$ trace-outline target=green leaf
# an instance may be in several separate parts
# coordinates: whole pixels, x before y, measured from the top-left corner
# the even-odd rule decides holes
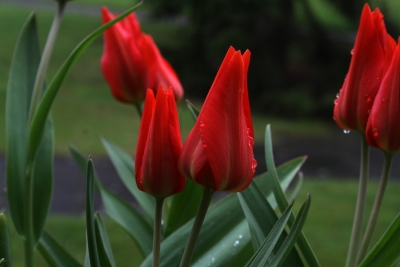
[[[290,228],[290,231],[287,238],[285,239],[284,243],[281,247],[278,252],[272,260],[272,262],[267,266],[272,267],[277,267],[281,266],[292,249],[297,240],[302,233],[301,232],[308,214],[309,209],[311,201],[310,195],[309,194],[306,200],[301,207],[296,218],[294,222]]]
[[[197,110],[197,106],[196,108],[193,103],[192,103],[188,100],[186,100],[187,106],[191,114],[193,119],[195,120],[193,121],[196,121],[198,116],[200,112],[198,108]]]
[[[400,257],[400,213],[392,223],[378,242],[359,266],[360,267],[371,267],[375,266],[384,267],[389,267],[397,261]]]
[[[166,238],[168,236],[190,220],[195,217],[199,205],[201,201],[202,193],[202,187],[190,179],[187,179],[186,182],[185,189],[180,193],[173,195],[168,211],[165,227],[164,234]]]
[[[96,234],[94,216],[94,172],[93,163],[89,155],[89,159],[88,161],[86,179],[87,179],[86,194],[86,232],[90,264],[93,267],[100,267],[99,255],[98,252],[96,238]]]
[[[251,238],[246,220],[242,211],[236,194],[232,194],[211,207],[205,219],[196,248],[193,258],[191,267],[196,266],[203,267],[209,264],[216,267],[237,266],[236,263],[242,261],[247,262],[251,257],[253,252],[249,247]],[[192,220],[177,230],[164,240],[161,245],[161,266],[178,266],[190,231],[193,220]],[[288,184],[296,176],[290,172],[286,172],[288,176],[281,176],[281,182],[283,185]],[[152,256],[150,253],[140,267],[148,267],[152,266]],[[263,174],[254,180],[264,184],[262,180],[267,178],[267,175]],[[282,171],[281,166],[277,168],[278,173]],[[295,168],[299,164],[290,164]],[[287,166],[285,163],[282,167],[285,170]],[[277,208],[276,204],[271,207]]]
[[[259,266],[263,266],[267,261],[276,245],[279,246],[278,241],[282,233],[284,233],[285,227],[293,208],[293,202],[277,221],[274,225],[269,234],[264,240],[263,242],[251,259],[246,266],[253,267]]]
[[[109,241],[106,231],[99,214],[95,214],[95,229],[97,248],[100,264],[103,267],[115,267],[115,264],[114,259]]]
[[[28,123],[30,101],[38,67],[40,60],[40,50],[35,15],[32,13],[27,20],[24,25],[19,36],[15,49],[11,65],[7,88],[6,109],[6,166],[7,194],[11,216],[15,227],[20,236],[24,236],[24,217],[23,213],[24,199],[24,187],[26,164],[26,158]]]
[[[45,231],[43,231],[41,236],[37,247],[42,256],[50,267],[82,267],[82,265],[78,263],[75,258],[70,255],[54,238]]]
[[[35,155],[36,155],[41,139],[42,139],[45,123],[51,107],[57,93],[64,79],[74,64],[79,58],[90,44],[99,36],[103,33],[102,32],[127,16],[133,11],[137,9],[141,4],[141,2],[111,21],[101,26],[89,35],[75,48],[61,67],[50,83],[41,100],[37,109],[34,114],[31,125],[29,129],[28,144],[28,156],[27,154],[28,164],[33,161]]]
[[[51,117],[49,116],[46,123],[43,138],[42,138],[38,153],[35,159],[33,175],[33,186],[32,190],[33,198],[33,233],[35,242],[38,242],[44,227],[50,206],[52,197],[53,180],[54,140],[54,135]]]
[[[265,141],[265,153],[267,165],[270,175],[272,189],[279,208],[282,211],[286,209],[289,205],[284,193],[282,189],[280,184],[278,175],[276,170],[273,156],[272,141],[271,133],[269,124],[266,128]],[[301,252],[303,256],[305,261],[312,267],[316,266],[320,266],[319,262],[314,253],[304,234],[302,232],[297,241],[298,247]],[[294,222],[294,215],[292,215],[289,220],[289,226],[291,227]]]
[[[132,157],[128,155],[122,150],[118,147],[104,138],[101,138],[102,142],[111,160],[121,179],[125,185],[138,202],[144,211],[149,222],[153,224],[154,219],[154,215],[155,203],[154,198],[150,195],[146,193],[139,190],[136,184],[134,170],[134,163]]]
[[[136,242],[141,253],[145,258],[152,250],[152,227],[144,218],[144,217],[129,204],[118,196],[107,189],[99,183],[96,176],[96,184],[101,196],[105,208],[109,216],[124,228],[135,242]],[[82,172],[86,172],[86,166],[84,165],[85,157],[72,146],[70,146],[70,151]]]
[[[11,247],[10,236],[5,215],[2,212],[0,215],[0,259],[3,259],[3,266],[6,267],[10,267],[12,266]]]
[[[254,250],[257,251],[275,226],[278,220],[278,217],[273,208],[263,195],[256,184],[252,183],[247,189],[242,192],[238,193],[238,196],[245,215],[248,222],[253,244]],[[303,266],[302,261],[296,250],[292,250],[284,265],[293,267],[298,266]],[[287,233],[284,232],[279,240],[277,240],[277,248],[279,248],[283,243]],[[278,250],[274,250],[274,254]]]

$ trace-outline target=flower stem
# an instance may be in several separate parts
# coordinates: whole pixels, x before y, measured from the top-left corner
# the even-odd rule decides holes
[[[153,267],[159,267],[160,265],[160,253],[161,233],[162,212],[163,206],[164,198],[156,198],[155,215],[154,220],[153,241]]]
[[[369,152],[369,147],[366,141],[365,136],[362,137],[361,161],[358,194],[357,201],[350,242],[346,264],[346,267],[355,267],[357,257],[359,250],[361,239],[363,222],[364,218],[365,211],[367,190],[368,186]]]
[[[214,191],[204,188],[203,191],[203,196],[196,216],[192,228],[183,256],[181,262],[180,267],[188,267],[190,264],[196,243],[206,214],[212,198]]]
[[[366,254],[371,241],[372,236],[374,232],[379,215],[386,188],[390,173],[391,165],[392,165],[393,153],[388,153],[384,152],[385,158],[384,166],[378,189],[367,227],[363,240],[360,251],[358,255],[357,262],[360,263],[364,258]]]
[[[42,90],[47,71],[48,66],[59,29],[62,20],[64,9],[66,3],[63,1],[58,2],[58,7],[57,12],[55,16],[47,39],[43,52],[36,76],[35,82],[33,90],[29,114],[29,124],[32,120],[35,112],[39,104],[42,93]]]

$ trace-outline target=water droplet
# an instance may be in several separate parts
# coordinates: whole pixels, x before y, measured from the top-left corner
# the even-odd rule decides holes
[[[243,235],[239,235],[239,239],[243,238]]]
[[[235,248],[238,244],[239,246],[240,241],[239,243],[239,240],[236,240],[233,245]]]
[[[370,114],[371,110],[369,110],[371,109],[367,110],[367,113]]]
[[[335,99],[334,102],[335,107],[338,103],[338,99]]]
[[[352,55],[354,54],[354,50],[353,48],[350,52],[351,56]]]
[[[250,147],[253,147],[254,145],[254,139],[252,137],[248,136],[248,142]]]
[[[200,127],[204,127],[204,125],[205,125],[203,121],[200,121]]]
[[[383,98],[382,97],[381,102],[385,102],[386,100],[387,99]]]
[[[349,134],[350,132],[350,130],[345,130],[343,131],[345,134]]]
[[[215,258],[213,256],[211,260],[212,260],[212,264],[213,263],[215,262]]]
[[[252,162],[252,167],[253,173],[254,173],[257,166],[257,162],[253,157]]]
[[[378,76],[377,75],[376,80],[380,80],[381,78],[382,77]]]
[[[373,135],[374,137],[378,137],[378,133],[377,128],[374,128],[373,131]]]
[[[336,96],[336,98],[339,98],[340,97],[340,93],[337,93]]]

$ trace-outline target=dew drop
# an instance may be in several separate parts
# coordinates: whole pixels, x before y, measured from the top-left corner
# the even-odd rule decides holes
[[[345,134],[349,134],[350,132],[350,130],[345,130],[343,131]]]
[[[373,135],[374,137],[378,137],[378,133],[377,128],[374,128],[373,131]]]
[[[253,147],[254,145],[254,139],[252,137],[248,136],[248,142],[250,147]]]
[[[371,109],[367,110],[367,113],[370,114],[371,110],[369,110]]]
[[[339,98],[340,97],[340,93],[337,93],[336,96],[336,98]]]
[[[335,107],[338,103],[338,99],[335,99],[334,102]]]
[[[200,127],[204,127],[205,125],[203,121],[200,121]]]
[[[255,171],[257,166],[257,162],[253,157],[252,162],[252,170],[254,174]]]
[[[351,56],[352,55],[354,54],[354,50],[353,48],[350,52]]]
[[[239,237],[238,235],[239,239],[243,238],[243,235],[239,235]]]
[[[239,240],[236,240],[233,245],[235,248],[238,244],[239,246],[240,241],[239,243]]]
[[[387,99],[383,98],[382,97],[381,102],[385,102],[386,100]]]
[[[380,80],[381,78],[382,77],[378,76],[377,75],[376,80]]]
[[[213,256],[211,260],[212,260],[212,264],[213,263],[215,262],[215,258]]]

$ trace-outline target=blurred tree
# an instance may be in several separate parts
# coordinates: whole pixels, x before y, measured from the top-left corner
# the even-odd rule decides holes
[[[218,69],[224,55],[230,45],[243,51],[248,48],[252,54],[249,72],[249,91],[253,108],[263,111],[273,112],[277,115],[298,116],[311,116],[322,115],[331,117],[334,97],[339,90],[348,69],[351,47],[354,39],[343,38],[346,34],[334,32],[322,25],[315,13],[310,0],[248,0],[244,1],[234,0],[193,0],[189,1],[179,0],[148,0],[154,15],[159,17],[186,16],[188,23],[181,35],[182,45],[175,51],[169,51],[173,62],[181,78],[188,95],[204,98]],[[344,16],[350,23],[348,30],[355,32],[364,0],[321,0]],[[299,10],[302,16],[299,20]]]

